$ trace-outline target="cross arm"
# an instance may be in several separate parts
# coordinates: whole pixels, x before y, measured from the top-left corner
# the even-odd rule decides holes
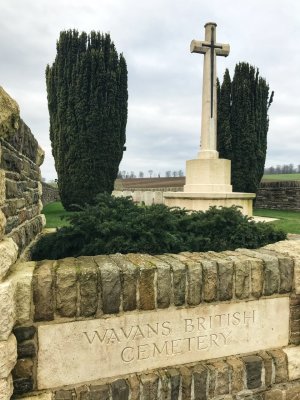
[[[206,41],[202,41],[192,40],[190,47],[191,54],[192,53],[199,53],[204,54],[212,47],[211,43]],[[225,56],[225,57],[229,56],[230,48],[229,44],[219,44],[217,43],[213,45],[213,46],[216,52],[216,55],[221,56]]]

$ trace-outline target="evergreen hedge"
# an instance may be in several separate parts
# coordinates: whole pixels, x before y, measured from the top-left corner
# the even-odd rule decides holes
[[[71,210],[73,204],[82,205],[89,202],[100,192],[111,192],[118,172],[118,168],[123,155],[127,117],[127,104],[128,100],[127,81],[127,68],[125,58],[118,54],[109,34],[104,35],[98,32],[92,32],[88,35],[84,32],[80,33],[75,30],[61,31],[57,46],[57,55],[52,66],[47,65],[46,74],[47,94],[50,119],[50,136],[55,165],[58,176],[58,184],[61,200],[65,209]]]
[[[55,233],[46,235],[41,238],[33,250],[32,255],[32,260],[51,259],[56,259],[73,256],[121,253],[147,253],[151,254],[176,253],[183,251],[212,251],[233,250],[239,247],[254,248],[285,239],[286,235],[283,231],[279,231],[269,224],[255,222],[242,214],[237,207],[223,208],[211,207],[207,212],[197,211],[189,212],[185,209],[171,208],[161,204],[149,206],[138,206],[129,198],[115,198],[103,193],[97,197],[95,204],[85,206],[82,211],[73,214],[67,218],[71,225],[61,228]]]

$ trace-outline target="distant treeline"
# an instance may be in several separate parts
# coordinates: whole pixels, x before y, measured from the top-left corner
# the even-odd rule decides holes
[[[265,175],[272,174],[287,174],[300,173],[300,165],[294,166],[294,164],[289,164],[287,165],[277,165],[276,167],[272,166],[264,169],[264,173]]]

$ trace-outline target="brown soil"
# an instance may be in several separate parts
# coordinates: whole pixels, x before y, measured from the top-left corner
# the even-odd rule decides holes
[[[177,177],[175,178],[146,178],[124,179],[117,179],[115,185],[116,189],[124,189],[131,188],[135,189],[142,188],[140,189],[147,188],[158,188],[179,187],[183,187],[185,183],[185,177]]]

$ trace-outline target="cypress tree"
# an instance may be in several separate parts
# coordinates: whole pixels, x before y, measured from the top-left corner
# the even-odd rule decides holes
[[[67,210],[73,209],[73,205],[81,205],[92,202],[96,194],[103,192],[111,193],[118,172],[118,168],[122,158],[126,135],[128,95],[127,82],[127,68],[124,56],[118,54],[112,41],[110,35],[92,31],[88,36],[85,32],[80,33],[75,30],[61,31],[57,46],[57,53],[54,63],[46,68],[46,77],[48,106],[50,118],[50,137],[56,170],[58,175],[58,184],[62,203]]]
[[[222,84],[219,89],[218,110],[218,148],[221,158],[226,158],[232,160],[232,180],[233,190],[237,192],[256,192],[260,183],[264,170],[267,146],[267,136],[269,125],[268,110],[273,100],[273,91],[269,97],[269,87],[265,79],[259,76],[259,70],[247,63],[238,63],[235,68],[234,76],[231,83],[228,70],[226,70]]]

